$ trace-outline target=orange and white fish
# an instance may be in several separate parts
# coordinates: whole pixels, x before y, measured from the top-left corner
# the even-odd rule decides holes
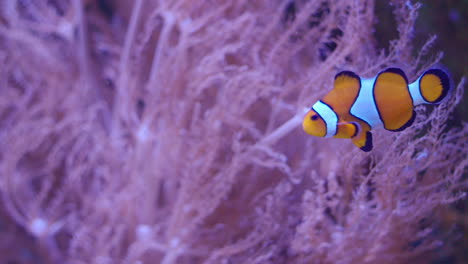
[[[368,152],[373,149],[371,129],[382,127],[391,131],[401,131],[410,126],[414,121],[416,114],[413,109],[415,105],[426,104],[436,104],[446,97],[450,89],[450,81],[449,76],[444,70],[436,68],[427,70],[414,82],[408,85],[408,80],[404,72],[398,68],[388,68],[370,79],[362,78],[350,71],[342,71],[335,76],[334,87],[325,97],[314,104],[305,116],[302,124],[305,132],[314,136],[325,137],[350,138],[354,144],[364,151]]]

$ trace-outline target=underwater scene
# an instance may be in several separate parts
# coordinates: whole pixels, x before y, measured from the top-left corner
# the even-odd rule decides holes
[[[349,0],[0,0],[0,264],[207,264],[414,263],[449,264],[468,263],[468,98],[466,93],[468,70],[468,1]]]

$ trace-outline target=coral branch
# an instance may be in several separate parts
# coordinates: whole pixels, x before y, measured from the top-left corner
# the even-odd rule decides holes
[[[308,110],[308,108],[304,108],[303,110],[284,123],[268,135],[261,139],[257,144],[265,144],[267,145],[275,143],[278,140],[289,133],[294,129],[298,127],[302,122],[304,115]]]
[[[349,69],[367,78],[388,66],[403,67],[410,80],[440,59],[441,53],[431,49],[436,37],[430,37],[418,54],[414,52],[412,41],[419,5],[405,0],[392,0],[389,6],[398,35],[388,45],[388,50],[375,50],[377,0],[272,1],[268,0],[204,1],[182,0],[165,1],[33,0],[0,1],[0,185],[0,263],[194,263],[415,263],[440,262],[440,254],[449,254],[457,243],[456,229],[444,230],[446,220],[441,211],[450,211],[453,203],[466,198],[468,153],[467,124],[452,115],[463,96],[465,81],[464,77],[444,101],[435,106],[417,106],[414,124],[399,133],[375,130],[373,152],[363,153],[346,140],[308,137],[300,127],[308,106],[331,89],[337,71]]]

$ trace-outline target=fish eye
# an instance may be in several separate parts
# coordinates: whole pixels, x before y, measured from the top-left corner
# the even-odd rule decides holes
[[[318,115],[314,114],[316,115],[312,115],[311,117],[311,120],[316,121],[318,119]]]

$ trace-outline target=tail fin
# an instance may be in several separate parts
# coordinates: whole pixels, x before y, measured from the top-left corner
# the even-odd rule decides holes
[[[423,73],[417,82],[418,82],[420,96],[422,97],[423,101],[422,103],[428,103],[435,104],[439,103],[446,97],[450,90],[451,83],[450,78],[447,72],[439,68],[433,68],[435,69],[430,69]]]

